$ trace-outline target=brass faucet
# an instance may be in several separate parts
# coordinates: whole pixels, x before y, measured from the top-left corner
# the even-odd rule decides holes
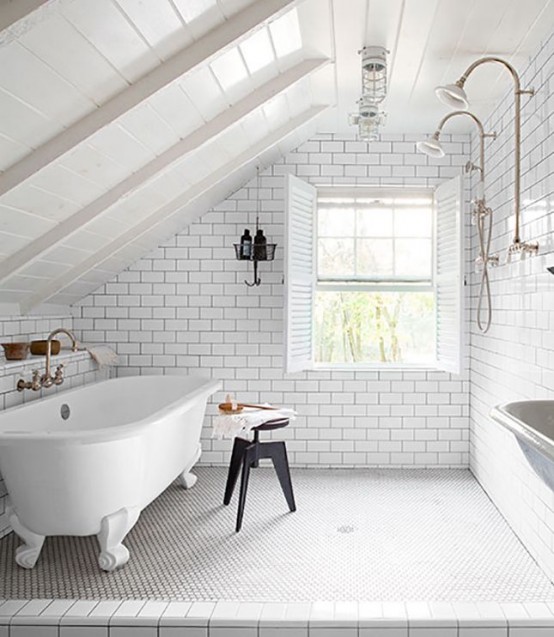
[[[78,351],[78,341],[72,332],[64,328],[59,328],[51,332],[47,339],[45,372],[41,376],[39,370],[33,370],[32,381],[26,381],[22,378],[18,380],[16,387],[18,391],[23,391],[26,389],[31,389],[38,392],[42,387],[48,388],[54,385],[60,385],[64,383],[63,371],[64,365],[59,363],[53,376],[51,373],[51,346],[54,336],[63,333],[67,335],[71,340],[71,348],[73,352]]]
[[[62,333],[67,335],[71,340],[72,346],[71,348],[73,352],[78,351],[78,341],[72,332],[64,328],[58,328],[50,333],[47,339],[45,372],[41,378],[41,385],[46,388],[50,387],[54,384],[59,385],[63,383],[63,365],[59,365],[54,376],[51,375],[51,344],[54,336]]]

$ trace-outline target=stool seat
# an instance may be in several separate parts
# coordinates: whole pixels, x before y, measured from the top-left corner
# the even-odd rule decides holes
[[[259,467],[259,459],[270,458],[272,461],[290,511],[294,513],[296,509],[285,443],[281,441],[260,442],[259,437],[260,432],[275,430],[288,426],[289,418],[280,418],[278,419],[270,420],[252,429],[254,436],[253,441],[239,437],[235,437],[229,468],[224,497],[224,504],[229,505],[239,474],[242,470],[240,490],[236,524],[236,533],[241,530],[249,478],[251,469]]]

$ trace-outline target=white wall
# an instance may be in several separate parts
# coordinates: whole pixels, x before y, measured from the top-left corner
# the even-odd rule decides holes
[[[233,392],[245,401],[267,400],[297,408],[300,418],[282,435],[289,437],[288,452],[294,464],[314,466],[468,466],[468,379],[434,371],[325,371],[284,375],[282,359],[283,325],[283,175],[289,171],[314,183],[403,184],[433,186],[459,173],[469,154],[469,136],[445,137],[448,154],[440,163],[415,153],[415,137],[387,136],[373,144],[323,135],[309,141],[264,172],[260,183],[260,223],[267,236],[279,244],[276,261],[260,265],[261,287],[249,290],[242,281],[251,275],[244,264],[234,260],[232,245],[247,227],[254,227],[258,195],[255,179],[196,222],[84,300],[75,325],[86,341],[106,342],[116,347],[128,374],[198,371],[223,380],[226,392]],[[224,463],[231,442],[211,440],[210,416],[203,431],[204,463]],[[224,397],[222,392],[209,407],[209,415]]]
[[[32,374],[32,370],[37,368],[44,370],[44,357],[30,357],[25,361],[6,361],[0,353],[0,411],[33,400],[86,383],[94,381],[104,377],[104,372],[99,372],[87,353],[82,352],[63,359],[65,381],[63,385],[36,392],[29,390],[18,392],[16,386],[18,379],[23,377],[28,381]],[[46,338],[51,331],[59,327],[73,328],[73,320],[71,316],[38,316],[30,318],[12,317],[5,316],[0,318],[0,342],[12,342]],[[5,512],[6,502],[6,486],[0,474],[0,538],[10,530]]]
[[[522,239],[540,241],[540,256],[525,261],[502,265],[491,272],[494,313],[491,331],[482,336],[472,323],[470,356],[471,360],[471,469],[527,547],[550,577],[554,579],[554,495],[531,471],[513,436],[487,417],[492,406],[505,401],[534,398],[554,398],[554,277],[544,269],[554,264],[553,244],[554,204],[554,96],[552,92],[554,69],[554,37],[550,37],[522,74],[523,87],[534,87],[537,92],[533,99],[523,98],[522,191]],[[486,128],[499,132],[499,139],[488,144],[488,199],[494,210],[493,252],[499,252],[503,263],[513,235],[513,130],[512,97],[508,94],[489,119]],[[477,275],[471,275],[473,306],[477,290]],[[474,237],[473,257],[478,254]]]

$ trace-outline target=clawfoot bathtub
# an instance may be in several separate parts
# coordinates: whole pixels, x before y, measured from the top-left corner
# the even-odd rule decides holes
[[[24,568],[32,568],[38,559],[45,537],[51,535],[96,535],[100,546],[99,566],[109,572],[123,565],[129,560],[129,552],[122,542],[137,520],[141,511],[161,493],[177,476],[185,488],[192,488],[197,478],[190,471],[200,456],[200,434],[208,397],[220,388],[220,382],[193,376],[164,376],[125,377],[91,384],[0,413],[0,472],[4,478],[10,500],[8,515],[11,526],[25,543],[16,550],[16,562]]]

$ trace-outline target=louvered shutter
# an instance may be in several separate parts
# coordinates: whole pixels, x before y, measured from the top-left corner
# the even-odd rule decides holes
[[[287,175],[285,193],[285,242],[285,371],[290,373],[310,369],[313,365],[313,337],[312,333],[313,321],[313,301],[315,285],[314,258],[315,254],[314,243],[314,229],[317,195],[314,187],[292,175]]]
[[[435,191],[436,241],[435,287],[436,291],[436,351],[438,368],[451,373],[459,374],[461,369],[463,330],[463,247],[462,200],[462,177],[460,176],[440,185]]]

